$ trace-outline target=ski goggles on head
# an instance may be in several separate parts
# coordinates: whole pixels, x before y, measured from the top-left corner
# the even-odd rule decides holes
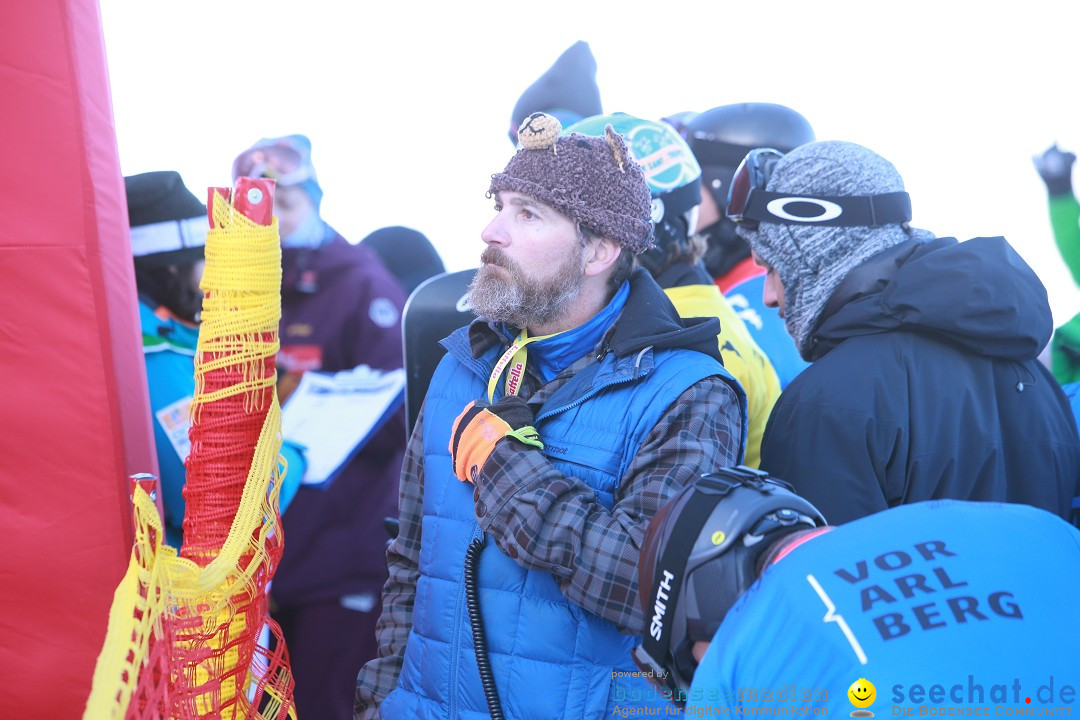
[[[765,189],[777,162],[784,154],[770,147],[751,150],[736,169],[729,191],[726,214],[729,219],[748,229],[756,229],[760,222],[806,225],[818,225],[852,227],[863,226],[871,227],[909,222],[911,218],[910,196],[905,192],[894,192],[875,195],[851,196],[803,196],[786,193],[769,192]]]
[[[272,178],[281,186],[298,185],[315,177],[310,164],[300,151],[282,142],[272,144],[256,145],[237,157],[233,166],[233,177],[243,176]]]

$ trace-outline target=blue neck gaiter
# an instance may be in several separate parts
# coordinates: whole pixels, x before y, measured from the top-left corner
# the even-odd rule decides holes
[[[583,356],[592,352],[610,326],[619,316],[626,304],[629,294],[629,282],[625,280],[610,302],[598,313],[584,324],[546,339],[536,341],[529,346],[529,360],[544,384],[549,382],[566,368]]]

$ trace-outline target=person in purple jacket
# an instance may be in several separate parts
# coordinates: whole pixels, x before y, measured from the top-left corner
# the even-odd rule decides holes
[[[302,487],[283,519],[285,538],[284,555],[271,586],[272,614],[283,630],[296,683],[295,702],[301,718],[351,719],[355,678],[361,666],[376,655],[375,624],[380,614],[380,593],[386,577],[384,516],[396,516],[396,497],[405,441],[404,414],[399,409],[327,487]],[[304,371],[336,372],[364,365],[384,372],[402,367],[401,313],[405,299],[401,287],[372,250],[348,242],[320,217],[321,190],[311,160],[311,142],[303,134],[261,140],[235,158],[233,176],[269,177],[276,180],[275,210],[282,242],[282,315],[280,327],[279,394],[284,403]]]

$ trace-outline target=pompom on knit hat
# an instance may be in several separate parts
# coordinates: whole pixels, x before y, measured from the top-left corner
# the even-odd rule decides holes
[[[489,198],[497,192],[510,191],[522,193],[554,208],[597,235],[617,241],[622,247],[636,254],[649,249],[653,242],[650,191],[642,169],[632,157],[623,138],[608,124],[603,137],[593,137],[577,134],[561,135],[562,127],[556,117],[538,112],[526,118],[519,129],[520,148],[501,173],[493,174],[488,193]]]
[[[755,231],[739,226],[738,231],[760,258],[777,272],[784,289],[786,326],[803,358],[810,361],[813,335],[819,325],[822,313],[835,290],[849,273],[868,259],[890,248],[912,239],[931,239],[933,234],[898,223],[878,226],[843,227],[762,222]],[[896,168],[886,159],[858,144],[840,141],[818,141],[797,147],[777,162],[766,187],[767,191],[804,196],[862,196],[904,191],[903,180]]]

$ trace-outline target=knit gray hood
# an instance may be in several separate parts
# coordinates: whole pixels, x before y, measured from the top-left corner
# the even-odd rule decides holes
[[[872,227],[844,227],[760,222],[758,230],[748,230],[740,226],[738,232],[764,262],[776,270],[784,289],[786,326],[803,358],[810,360],[810,342],[825,307],[836,288],[851,270],[878,253],[912,239],[929,240],[934,234],[897,224]],[[788,153],[777,162],[766,189],[772,192],[812,196],[859,196],[904,191],[903,179],[891,163],[865,147],[850,142],[824,141],[805,144]]]

